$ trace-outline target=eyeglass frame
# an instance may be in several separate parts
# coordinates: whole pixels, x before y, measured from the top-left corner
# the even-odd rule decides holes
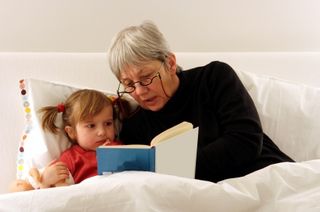
[[[123,94],[128,94],[133,93],[136,89],[136,88],[135,84],[139,83],[140,86],[144,87],[148,86],[153,83],[153,80],[157,77],[159,77],[160,81],[161,79],[160,71],[164,63],[163,61],[161,64],[161,65],[158,70],[155,74],[155,75],[149,78],[145,78],[144,81],[151,81],[148,83],[144,83],[141,81],[140,80],[132,83],[133,84],[125,88],[132,88],[133,90],[129,92],[124,90],[125,91],[119,91],[121,84],[124,85],[120,80],[119,83],[117,90],[117,94],[120,98]]]

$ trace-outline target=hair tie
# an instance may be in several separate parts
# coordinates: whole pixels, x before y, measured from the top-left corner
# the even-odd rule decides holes
[[[115,105],[117,101],[118,97],[114,96],[108,96],[108,97],[111,101],[113,106],[114,105]]]
[[[62,114],[65,110],[65,105],[62,103],[61,103],[57,105],[57,108],[58,112],[62,112]]]

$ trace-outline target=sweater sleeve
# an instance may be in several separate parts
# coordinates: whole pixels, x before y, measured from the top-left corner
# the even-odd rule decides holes
[[[65,163],[66,164],[68,169],[72,176],[74,176],[75,168],[72,157],[71,156],[71,150],[72,146],[70,149],[68,149],[61,154],[59,159],[60,161]]]
[[[213,70],[204,70],[206,76],[201,83],[203,93],[200,97],[204,98],[204,105],[205,109],[201,108],[204,116],[200,121],[201,136],[199,136],[199,142],[197,166],[197,178],[207,178],[212,181],[218,181],[232,176],[241,175],[241,171],[247,166],[258,158],[261,152],[263,143],[263,133],[257,111],[253,102],[247,91],[238,77],[231,67],[225,63],[215,62],[205,68]]]

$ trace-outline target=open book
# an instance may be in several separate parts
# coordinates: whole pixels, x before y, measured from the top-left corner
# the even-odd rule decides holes
[[[193,128],[192,124],[188,122],[183,122],[166,130],[154,137],[149,145],[132,145],[102,146],[97,149],[97,153],[98,175],[106,174],[128,170],[134,170],[149,171],[185,177],[194,178],[195,174],[196,157],[197,151],[198,128]]]

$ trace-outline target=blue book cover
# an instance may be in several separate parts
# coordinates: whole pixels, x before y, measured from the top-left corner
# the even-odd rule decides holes
[[[129,170],[142,171],[148,171],[185,177],[194,178],[196,161],[198,133],[198,128],[193,128],[192,124],[187,122],[183,122],[161,133],[154,138],[149,145],[128,145],[106,146],[97,147],[97,161],[98,175],[107,174]]]
[[[150,171],[155,172],[155,148],[146,147],[122,146],[120,148],[118,146],[114,148],[105,148],[101,147],[97,149],[98,173],[100,175],[108,173],[118,172],[127,170]]]

